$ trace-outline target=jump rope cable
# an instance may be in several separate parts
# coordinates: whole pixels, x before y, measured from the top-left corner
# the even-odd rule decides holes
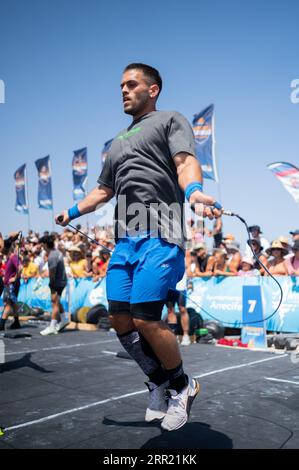
[[[254,251],[250,242],[251,238],[249,228],[244,218],[237,214],[230,211],[222,210],[223,215],[231,216],[236,217],[245,225],[247,231],[248,239],[248,243],[254,258],[257,262],[267,273],[274,281],[277,285],[280,291],[280,299],[278,305],[273,313],[262,320],[255,321],[243,323],[238,322],[238,325],[241,326],[260,323],[263,323],[271,318],[276,314],[279,309],[283,299],[283,291],[281,286],[277,279],[273,276],[267,268],[258,257]],[[107,251],[111,253],[114,251],[110,249],[96,240],[88,236],[88,235],[77,228],[70,224],[66,224],[70,227],[76,231],[84,236],[92,242],[100,246]],[[221,323],[224,321],[219,319],[208,312],[199,304],[195,301],[189,296],[180,292],[184,297],[192,302],[203,312],[211,318]],[[234,323],[225,321],[226,325],[236,326],[236,322]],[[57,221],[62,221],[64,217],[60,217]],[[194,204],[190,204],[193,211],[194,211]]]

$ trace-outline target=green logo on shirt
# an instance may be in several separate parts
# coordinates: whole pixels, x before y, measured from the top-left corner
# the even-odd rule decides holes
[[[121,140],[126,139],[137,133],[141,130],[141,127],[136,127],[138,128],[134,128],[129,131],[124,133],[124,134],[119,135],[117,138],[117,140]]]

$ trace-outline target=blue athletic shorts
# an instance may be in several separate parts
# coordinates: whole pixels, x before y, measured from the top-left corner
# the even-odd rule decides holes
[[[169,289],[176,289],[176,283],[180,281],[184,274],[185,266],[183,249],[160,238],[154,238],[148,237],[129,237],[120,239],[117,244],[110,260],[107,272],[106,284],[108,301],[115,301],[133,304],[165,300],[167,296]]]

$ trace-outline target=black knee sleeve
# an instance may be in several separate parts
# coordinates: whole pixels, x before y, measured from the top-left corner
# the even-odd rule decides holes
[[[110,315],[121,314],[129,314],[130,316],[130,305],[128,302],[114,301],[108,301],[109,305],[109,313]]]
[[[159,301],[145,302],[141,303],[131,304],[130,307],[131,314],[133,318],[150,321],[160,321],[164,304],[164,299]]]

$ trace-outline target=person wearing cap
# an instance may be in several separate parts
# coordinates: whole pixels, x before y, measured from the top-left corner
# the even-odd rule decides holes
[[[287,259],[288,257],[292,257],[291,246],[290,246],[288,238],[285,236],[281,235],[278,239],[278,241],[280,241],[283,246],[288,252],[286,256],[283,258]]]
[[[297,241],[298,239],[299,241],[299,229],[295,230],[290,232],[290,233],[292,236],[293,242]]]
[[[284,257],[288,252],[283,246],[279,240],[274,240],[271,245],[266,251],[269,256],[274,257],[269,261],[267,260],[265,264],[267,268],[272,275],[288,275],[288,271],[286,263]],[[262,269],[261,272],[264,271],[264,275],[268,275],[268,273]]]
[[[88,273],[87,260],[83,258],[83,254],[79,247],[75,246],[74,246],[69,249],[71,260],[69,264],[73,278],[81,278],[88,277]]]
[[[227,240],[225,244],[225,249],[227,253],[228,257],[227,261],[229,268],[230,272],[235,273],[237,273],[240,267],[241,262],[240,245],[238,242],[231,240]]]
[[[254,268],[254,263],[253,258],[248,257],[250,258],[243,257],[241,261],[241,267],[237,274],[239,276],[246,277],[250,277],[259,275],[259,270]]]
[[[202,243],[197,243],[194,247],[193,251],[195,252],[197,256],[197,260],[199,268],[199,270],[196,275],[199,277],[206,277],[207,268],[209,260],[210,260],[211,256],[207,251],[207,247],[205,243],[201,242]],[[188,268],[188,262],[187,264],[187,270]]]
[[[269,242],[266,238],[261,236],[262,232],[259,225],[254,225],[249,227],[249,231],[251,235],[251,238],[258,240],[265,251],[270,247],[270,243]],[[249,246],[247,244],[245,251],[245,256],[247,257],[251,257],[252,255],[252,253]]]
[[[293,247],[292,245],[292,250],[293,254],[285,260],[286,266],[287,266],[288,274],[291,276],[299,276],[299,239],[295,241]]]

